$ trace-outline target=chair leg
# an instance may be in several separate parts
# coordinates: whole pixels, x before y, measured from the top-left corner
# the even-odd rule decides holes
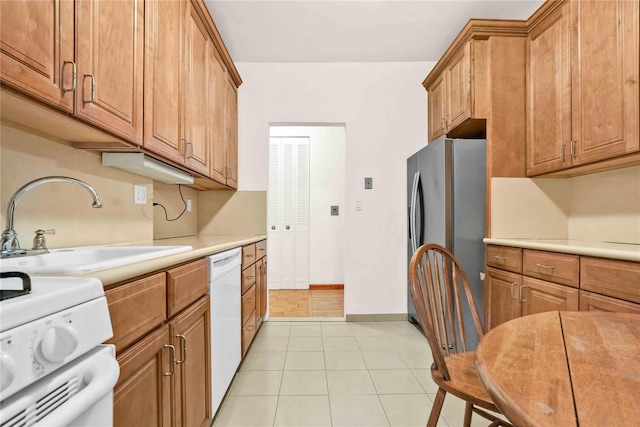
[[[471,423],[472,411],[473,406],[471,402],[466,402],[464,418],[463,426],[466,427],[470,427]]]
[[[446,390],[439,388],[435,398],[429,418],[427,423],[427,427],[436,427],[442,408],[446,394]]]

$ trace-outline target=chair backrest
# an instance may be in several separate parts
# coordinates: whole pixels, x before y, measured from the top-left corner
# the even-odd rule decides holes
[[[422,329],[429,343],[436,366],[445,380],[451,379],[444,360],[452,355],[469,351],[467,344],[467,334],[473,333],[477,334],[478,342],[483,335],[483,328],[470,284],[466,275],[459,263],[450,251],[438,244],[425,244],[417,249],[411,259],[409,270],[410,286],[412,298]],[[474,324],[469,330],[465,329],[463,311],[464,303],[469,310]]]

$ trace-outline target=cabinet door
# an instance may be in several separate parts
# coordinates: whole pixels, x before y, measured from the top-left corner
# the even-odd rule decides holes
[[[176,1],[146,0],[145,5],[145,69],[144,122],[144,147],[164,157],[179,163],[183,162],[183,147],[180,134],[180,94],[181,78],[180,61],[183,15],[186,4],[184,1]]]
[[[194,302],[203,295],[207,293],[209,285],[208,278],[208,259],[202,259],[177,267],[173,268],[167,271],[167,307],[168,317],[171,317]]]
[[[447,107],[446,112],[446,129],[450,130],[456,127],[471,117],[471,42],[468,42],[460,51],[457,55],[452,58],[446,69],[446,102]]]
[[[446,134],[445,111],[445,100],[446,92],[445,73],[443,72],[434,82],[428,93],[428,113],[429,135],[429,141],[432,141]]]
[[[121,369],[119,378],[114,390],[114,426],[171,426],[171,410],[172,404],[171,379],[175,373],[175,366],[172,362],[174,355],[170,348],[166,347],[170,341],[169,326],[165,325],[154,332],[121,355],[117,359]]]
[[[120,1],[94,0],[76,2],[76,40],[78,75],[78,86],[76,98],[75,114],[80,117],[137,144],[142,144],[143,128],[143,114],[144,4],[142,0],[124,0]]]
[[[570,145],[571,135],[571,77],[569,36],[570,34],[569,17],[563,15],[563,7],[558,8],[532,31],[527,40],[527,84],[526,88],[527,140],[527,175],[535,175],[558,170],[571,165]],[[566,3],[564,8],[569,9]]]
[[[3,83],[67,112],[73,112],[73,76],[75,56],[74,51],[74,0],[43,0],[41,1],[0,1],[0,76]]]
[[[237,189],[238,183],[238,116],[237,93],[237,89],[234,83],[229,76],[227,86],[227,128],[228,136],[227,161],[228,173],[226,182],[229,187]]]
[[[196,302],[184,312],[171,321],[171,339],[176,351],[176,373],[174,377],[174,392],[176,396],[174,408],[176,426],[209,426],[211,419],[211,382],[210,359],[210,339],[211,335],[210,322],[210,305],[209,296],[207,295]]]
[[[261,305],[262,303],[261,312],[262,318],[265,319],[266,317],[268,305],[268,289],[267,282],[268,284],[267,277],[267,258],[266,255],[263,259],[262,272],[262,286],[261,290],[262,294],[261,299]]]
[[[491,268],[486,268],[485,283],[485,328],[487,331],[505,322],[520,316],[520,302],[517,297],[517,292],[522,283],[522,276],[518,274],[508,272]]]
[[[572,34],[572,86],[572,134],[576,143],[574,164],[591,162],[639,150],[639,122],[640,118],[639,95],[640,42],[639,33],[640,5],[638,1],[619,0],[607,1],[583,1],[573,0],[571,4],[573,25]]]
[[[579,303],[580,311],[596,311],[615,312],[640,314],[640,304],[637,304],[629,302],[584,291],[580,291],[580,299]]]
[[[210,172],[209,177],[226,186],[228,147],[228,141],[225,128],[227,77],[225,67],[213,43],[210,43],[211,57],[212,58],[209,76],[209,118],[208,131],[210,132],[211,154]]]
[[[255,306],[256,314],[256,326],[260,326],[263,320],[262,303],[263,294],[262,289],[264,287],[262,270],[263,268],[263,260],[261,259],[255,263],[256,275],[256,281],[255,300],[256,308]]]
[[[521,302],[521,315],[527,315],[550,311],[578,311],[579,299],[578,289],[571,288],[532,278],[524,277],[522,287],[519,289],[518,296]]]
[[[207,127],[208,115],[208,71],[210,50],[209,45],[211,41],[197,6],[191,2],[185,21],[184,72],[184,130],[183,134],[186,141],[185,158],[185,164],[192,169],[205,175],[209,176],[209,165],[210,157]]]

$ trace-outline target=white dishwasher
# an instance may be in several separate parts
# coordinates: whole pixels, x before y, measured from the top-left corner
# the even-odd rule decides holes
[[[241,247],[209,256],[209,281],[211,332],[211,353],[212,414],[216,413],[232,380],[241,360]]]

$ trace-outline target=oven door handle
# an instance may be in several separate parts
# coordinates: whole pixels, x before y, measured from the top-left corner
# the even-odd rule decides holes
[[[83,376],[83,380],[87,385],[63,405],[41,420],[41,425],[52,426],[66,426],[76,419],[106,395],[112,392],[119,376],[120,370],[119,365],[113,355],[103,354],[95,360]]]

